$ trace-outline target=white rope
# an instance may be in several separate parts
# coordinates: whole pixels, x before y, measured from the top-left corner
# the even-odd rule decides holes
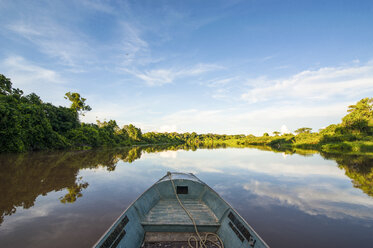
[[[188,239],[188,244],[190,248],[207,248],[206,243],[208,241],[214,244],[219,248],[224,248],[224,245],[220,237],[216,234],[211,232],[207,232],[203,239],[198,231],[196,223],[193,217],[190,212],[186,209],[179,198],[170,172],[166,173],[169,177],[172,184],[175,195],[180,205],[184,210],[187,214],[191,220],[194,226],[195,232],[197,236],[191,235]],[[216,237],[219,242],[220,243],[213,241],[215,240],[208,239],[208,235]],[[191,244],[192,238],[195,243],[197,247],[195,247]]]

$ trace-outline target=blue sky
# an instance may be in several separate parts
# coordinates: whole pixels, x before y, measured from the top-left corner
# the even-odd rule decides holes
[[[114,119],[121,125],[132,123],[146,131],[162,131],[260,134],[275,131],[293,131],[299,127],[312,127],[315,131],[332,123],[338,123],[346,113],[347,107],[364,97],[373,97],[373,1],[285,1],[254,0],[216,1],[87,1],[28,1],[0,0],[0,72],[11,78],[14,86],[22,89],[27,93],[35,92],[45,101],[58,105],[69,106],[63,96],[67,91],[79,92],[93,109],[81,119],[87,122]]]

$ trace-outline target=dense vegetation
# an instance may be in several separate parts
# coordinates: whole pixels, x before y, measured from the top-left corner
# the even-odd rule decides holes
[[[280,136],[278,132],[274,132],[274,136],[270,136],[266,133],[261,137],[249,136],[237,142],[240,143],[255,145],[265,145],[277,148],[282,148],[287,147],[307,149],[315,149],[331,153],[339,152],[360,154],[361,153],[373,153],[373,98],[364,98],[355,104],[348,107],[348,114],[342,118],[342,122],[339,124],[333,124],[316,132],[311,132],[312,128],[300,128],[295,131],[296,135],[292,134],[284,134]]]
[[[38,150],[53,149],[78,148],[110,146],[125,146],[137,144],[160,143],[177,143],[183,142],[173,134],[166,134],[148,133],[143,135],[140,129],[131,124],[119,128],[116,122],[112,120],[102,122],[98,121],[94,124],[80,123],[79,118],[80,114],[84,115],[84,112],[91,110],[90,106],[85,104],[85,100],[77,93],[66,92],[65,98],[71,101],[71,107],[67,108],[61,106],[57,107],[49,103],[45,103],[34,93],[24,96],[22,90],[13,88],[10,80],[0,73],[0,152],[18,152]]]
[[[294,134],[285,134],[275,131],[272,136],[265,132],[262,136],[246,135],[242,134],[238,135],[201,134],[191,133],[158,133],[154,132],[142,133],[140,129],[131,124],[120,128],[114,120],[93,123],[80,123],[79,116],[92,109],[85,103],[86,99],[75,93],[67,92],[64,97],[72,102],[69,108],[45,103],[34,93],[24,96],[22,90],[13,88],[10,80],[0,73],[0,152],[17,152],[52,149],[81,149],[99,147],[128,146],[146,144],[183,144],[193,147],[209,147],[232,146],[264,145],[278,149],[288,148],[315,149],[326,152],[361,153],[373,153],[373,98],[365,98],[348,108],[348,113],[342,120],[341,124],[333,124],[317,132],[312,132],[311,128],[304,127],[296,130]]]

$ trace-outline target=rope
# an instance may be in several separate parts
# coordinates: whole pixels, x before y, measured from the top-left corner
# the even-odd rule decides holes
[[[169,177],[172,184],[175,195],[180,205],[184,210],[192,221],[197,237],[193,235],[191,235],[188,239],[188,244],[190,248],[208,248],[205,243],[208,241],[214,244],[219,248],[224,248],[224,245],[220,237],[216,234],[211,232],[207,232],[203,239],[198,231],[196,223],[192,215],[191,214],[185,207],[182,203],[177,194],[175,185],[172,179],[172,176],[170,172],[166,173]],[[209,235],[212,236],[216,237],[219,242],[216,242],[210,239],[209,241],[208,237]],[[192,239],[194,241],[196,246],[194,247],[191,243]]]

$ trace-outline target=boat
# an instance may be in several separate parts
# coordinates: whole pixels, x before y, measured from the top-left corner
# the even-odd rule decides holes
[[[124,211],[93,247],[98,248],[149,248],[154,247],[185,248],[189,247],[200,248],[262,248],[269,247],[247,222],[224,200],[211,188],[191,173],[166,172],[168,173],[148,189]]]

